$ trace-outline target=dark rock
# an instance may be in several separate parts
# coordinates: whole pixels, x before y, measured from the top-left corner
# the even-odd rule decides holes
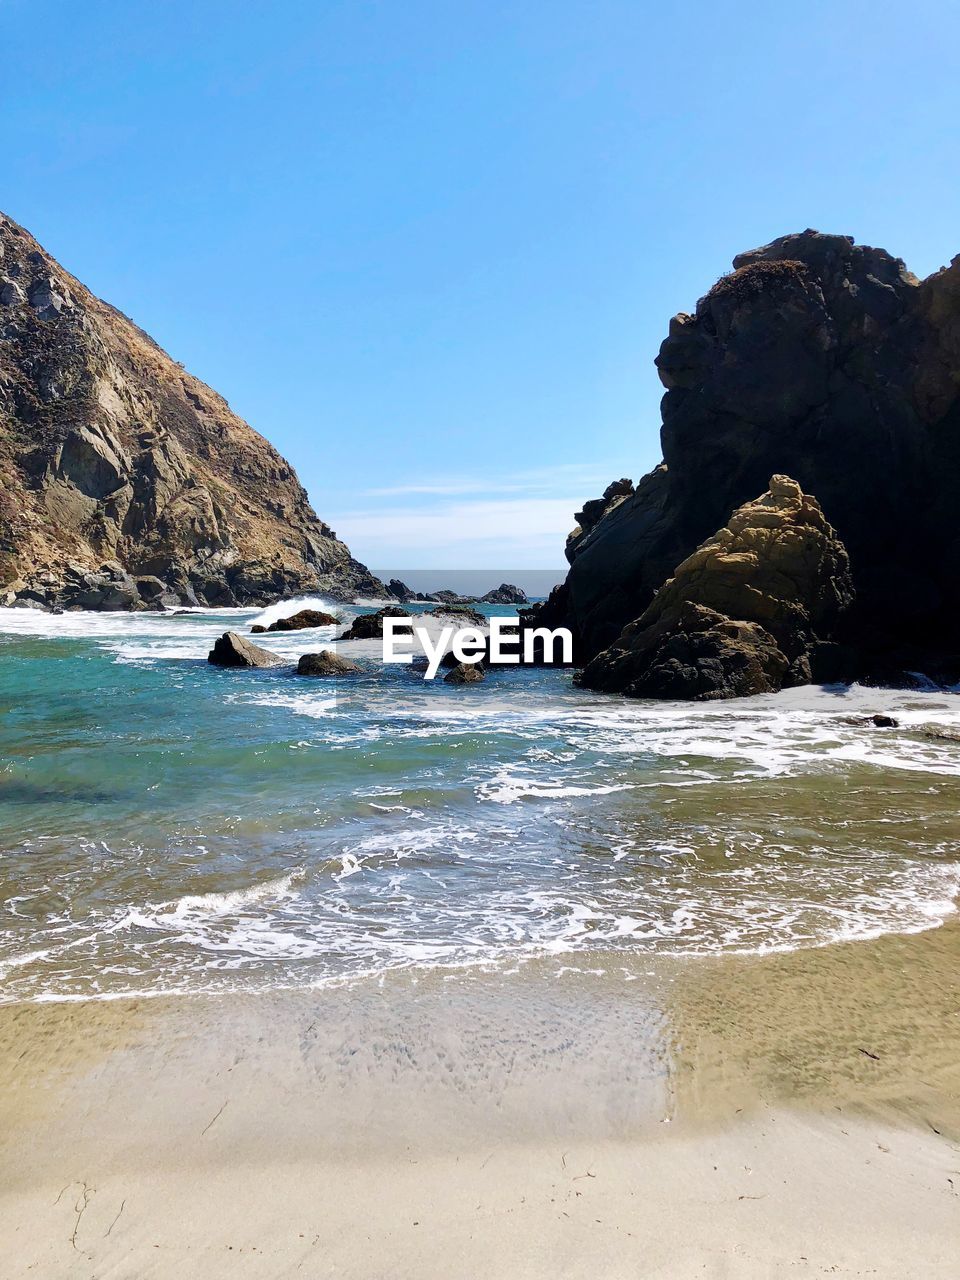
[[[611,483],[605,490],[601,498],[585,502],[582,510],[574,514],[577,524],[573,531],[568,535],[565,552],[568,562],[572,563],[583,539],[593,530],[600,520],[622,502],[624,498],[631,496],[635,492],[632,480],[627,477]]]
[[[894,718],[884,714],[874,714],[871,718],[871,722],[875,727],[882,728],[895,728],[899,727],[899,722]]]
[[[358,615],[354,620],[350,628],[339,637],[340,641],[379,638],[383,637],[383,620],[387,617],[413,617],[407,610],[394,606],[388,606],[370,614]]]
[[[535,611],[543,625],[569,625],[582,662],[614,643],[624,627],[644,614],[662,584],[707,536],[757,493],[771,474],[789,474],[817,501],[849,553],[857,599],[835,634],[819,638],[843,646],[842,676],[884,669],[884,655],[910,647],[920,670],[949,665],[960,651],[960,612],[955,603],[960,551],[955,515],[960,497],[960,260],[920,283],[896,257],[845,238],[808,231],[784,237],[734,260],[735,270],[701,298],[694,313],[675,316],[656,363],[664,386],[661,438],[664,462],[627,493],[583,507],[584,522],[570,545],[571,566],[563,589]]]
[[[481,613],[470,605],[462,604],[443,604],[426,611],[424,616],[435,617],[441,620],[446,619],[454,622],[462,626],[469,626],[483,627],[487,625],[488,619]]]
[[[512,584],[504,583],[479,598],[480,603],[499,605],[528,604],[528,598],[525,592],[520,588]]]
[[[237,633],[228,631],[219,638],[208,656],[208,661],[214,665],[224,667],[267,668],[282,664],[284,659],[255,645]]]
[[[787,477],[773,476],[768,493],[736,510],[729,523],[678,566],[674,577],[665,583],[643,615],[624,629],[616,643],[593,659],[578,678],[583,686],[641,697],[714,699],[775,691],[787,684],[810,681],[809,654],[821,631],[834,625],[853,602],[848,556],[817,504]]]
[[[419,598],[415,592],[399,579],[394,578],[389,580],[386,587],[387,594],[401,603],[405,603]]]
[[[462,685],[482,682],[487,674],[484,667],[480,662],[471,664],[459,662],[444,677],[444,683]]]
[[[361,672],[362,668],[357,664],[329,650],[304,654],[299,661],[296,674],[303,676],[320,677],[354,674]]]
[[[335,616],[320,610],[304,609],[291,616],[277,619],[265,628],[256,626],[250,629],[256,633],[272,632],[287,632],[333,625],[340,620]]]

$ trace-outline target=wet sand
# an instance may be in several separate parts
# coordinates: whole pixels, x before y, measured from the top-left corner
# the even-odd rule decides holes
[[[0,1255],[4,1277],[478,1277],[767,1277],[790,1275],[954,1276],[960,1242],[960,929],[954,922],[927,933],[770,956],[634,964],[579,957],[580,972],[543,960],[508,971],[447,973],[273,996],[10,1005],[0,1008]]]

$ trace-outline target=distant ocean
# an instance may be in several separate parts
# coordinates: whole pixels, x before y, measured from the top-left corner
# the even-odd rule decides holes
[[[374,573],[384,582],[397,578],[416,591],[427,593],[444,589],[453,590],[459,594],[479,597],[504,583],[519,586],[531,599],[547,597],[554,586],[562,582],[566,575],[566,568],[537,570],[530,569],[373,569]]]

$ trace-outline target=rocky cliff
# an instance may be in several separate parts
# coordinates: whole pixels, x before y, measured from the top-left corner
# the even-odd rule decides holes
[[[133,323],[65,272],[22,227],[0,214],[0,602],[94,608],[134,608],[157,603],[262,604],[286,595],[320,591],[340,599],[385,591],[313,511],[292,467],[212,390],[186,372]]]
[[[805,231],[737,257],[733,269],[699,301],[693,314],[674,316],[656,362],[666,392],[662,402],[662,463],[634,487],[620,480],[599,500],[584,505],[587,521],[567,540],[570,568],[566,581],[539,612],[538,623],[572,627],[583,663],[616,642],[624,627],[640,617],[677,566],[777,473],[791,476],[817,502],[849,554],[857,600],[834,627],[836,637],[854,648],[861,673],[886,673],[899,666],[953,663],[960,649],[960,610],[956,607],[960,538],[960,258],[922,282],[885,251],[854,244],[848,237]]]

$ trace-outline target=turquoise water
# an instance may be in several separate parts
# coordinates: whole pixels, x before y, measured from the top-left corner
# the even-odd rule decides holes
[[[659,952],[765,951],[930,927],[952,912],[960,881],[960,743],[924,737],[925,725],[960,726],[956,694],[807,689],[720,705],[632,703],[576,690],[563,670],[504,671],[469,689],[425,682],[411,667],[382,667],[379,641],[338,646],[365,666],[362,677],[335,682],[297,678],[289,666],[259,672],[214,670],[204,660],[215,636],[282,611],[227,610],[161,615],[62,615],[0,610],[0,1000],[316,985],[403,966],[507,963],[545,954],[631,976],[631,966]],[[266,636],[262,642],[291,660],[330,641],[333,631]],[[902,727],[884,733],[855,722],[878,709],[897,715]]]

